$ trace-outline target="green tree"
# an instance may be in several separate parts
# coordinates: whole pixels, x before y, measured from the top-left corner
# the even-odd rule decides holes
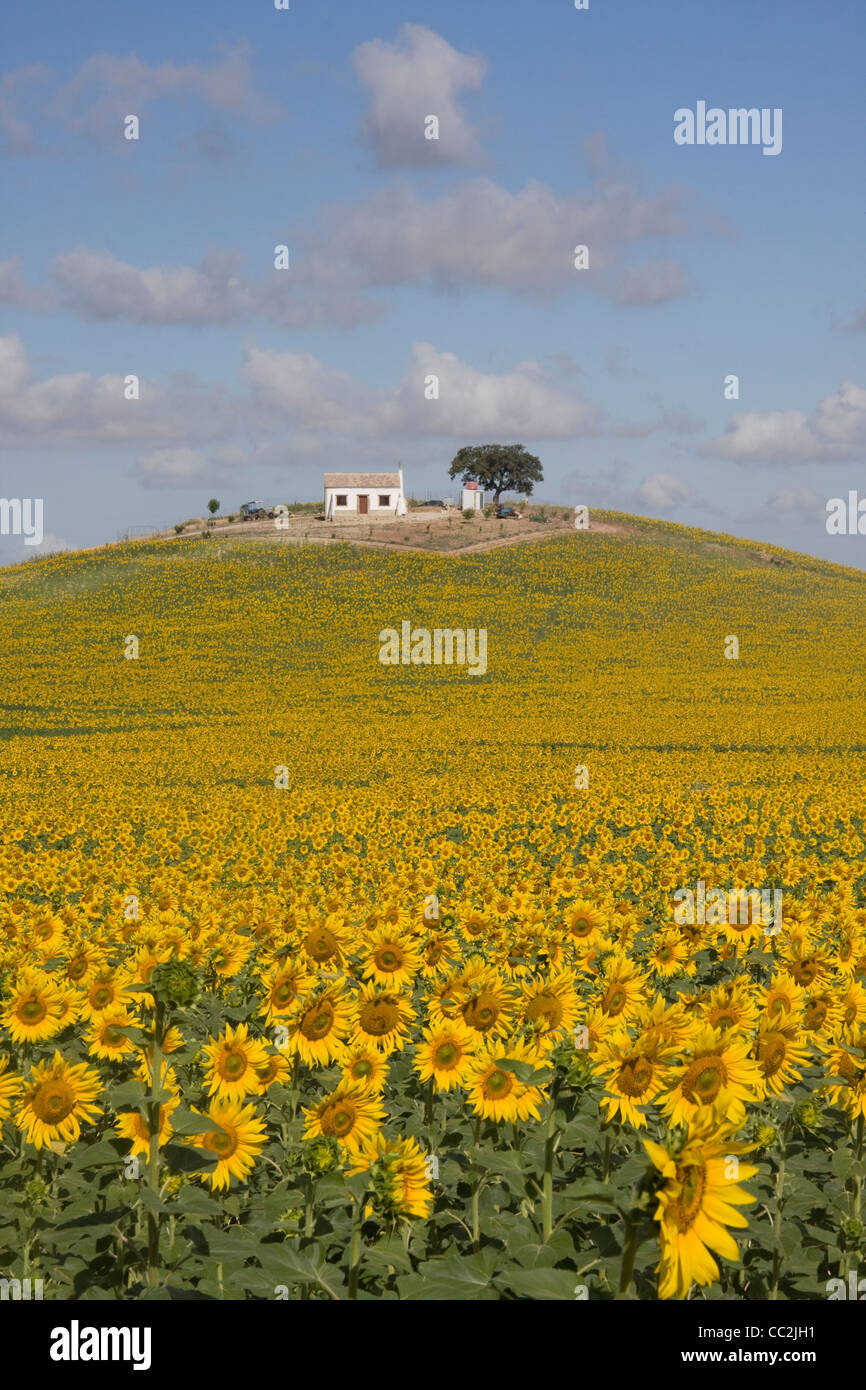
[[[498,506],[502,492],[512,491],[531,496],[534,483],[543,480],[542,466],[539,459],[529,453],[522,444],[487,444],[461,448],[452,461],[449,472],[451,478],[462,475],[462,482],[476,481],[484,491],[493,493],[494,506]]]
[[[219,510],[221,504],[219,500],[212,497],[207,504],[209,512],[213,515]]]

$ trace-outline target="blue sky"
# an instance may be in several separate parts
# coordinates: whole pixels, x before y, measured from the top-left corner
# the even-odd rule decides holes
[[[266,3],[89,4],[10,5],[0,21],[0,137],[5,195],[0,248],[0,433],[4,497],[44,497],[45,548],[99,544],[127,525],[163,524],[201,513],[212,494],[234,511],[242,500],[318,498],[325,469],[404,466],[408,492],[443,496],[450,459],[461,445],[498,439],[522,442],[543,460],[543,500],[608,506],[782,544],[847,564],[866,566],[866,538],[827,535],[826,500],[866,489],[866,279],[862,264],[866,127],[862,75],[866,12],[859,0],[721,5],[595,0],[582,12],[569,1],[362,5],[293,0],[287,12]],[[676,145],[674,111],[707,107],[782,109],[782,152],[770,157],[755,145]],[[33,551],[15,536],[0,537],[0,558],[19,559]],[[139,375],[141,399],[124,401],[123,379]],[[575,244],[589,245],[589,270],[573,268]],[[274,246],[289,246],[290,269],[274,270]],[[139,116],[140,139],[122,138],[126,115]],[[439,116],[439,141],[424,140],[426,115]],[[739,400],[724,399],[726,375],[739,376]],[[424,399],[428,375],[439,377],[439,399]]]

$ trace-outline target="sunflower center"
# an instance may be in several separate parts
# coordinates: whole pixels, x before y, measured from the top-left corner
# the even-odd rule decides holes
[[[371,1062],[367,1059],[359,1059],[353,1063],[350,1069],[352,1077],[366,1079],[372,1074],[373,1066]]]
[[[360,1025],[364,1032],[374,1036],[383,1036],[397,1027],[399,1020],[399,1012],[396,1004],[388,1000],[367,1001],[360,1010],[359,1019]]]
[[[787,1049],[785,1040],[782,1035],[776,1033],[769,1036],[758,1045],[758,1059],[765,1076],[775,1075],[781,1068],[785,1060]]]
[[[641,1096],[645,1094],[652,1080],[654,1069],[649,1059],[644,1056],[629,1058],[622,1065],[617,1078],[617,1084],[621,1093],[628,1096]]]
[[[78,958],[71,961],[67,967],[67,977],[71,980],[78,980],[86,973],[87,967],[87,962],[85,958]]]
[[[699,1214],[706,1185],[706,1173],[704,1165],[692,1164],[684,1168],[677,1168],[677,1178],[680,1184],[679,1194],[671,1204],[671,1209],[679,1232],[687,1231],[693,1224]]]
[[[114,1046],[120,1046],[126,1043],[125,1035],[121,1033],[115,1028],[110,1026],[105,1029],[102,1038],[103,1045]]]
[[[490,991],[481,991],[477,997],[471,1000],[464,1006],[463,1013],[466,1023],[471,1027],[479,1031],[487,1031],[495,1024],[500,1012],[500,1003],[497,997]]]
[[[456,1045],[452,1042],[444,1042],[437,1047],[435,1051],[433,1060],[435,1066],[441,1069],[446,1070],[452,1069],[460,1057],[460,1051]]]
[[[389,946],[380,949],[374,953],[374,962],[379,970],[385,972],[392,972],[402,967],[404,959],[402,953],[393,947]]]
[[[274,1002],[281,1005],[289,1003],[295,997],[295,990],[292,982],[283,982],[274,990],[273,995]]]
[[[683,1096],[692,1103],[697,1105],[710,1103],[716,1098],[726,1077],[725,1068],[720,1057],[705,1057],[698,1059],[691,1064],[682,1083]]]
[[[606,992],[601,1002],[602,1011],[614,1017],[623,1011],[627,1001],[627,993],[620,985],[612,985]]]
[[[484,1093],[486,1098],[495,1100],[500,1099],[508,1095],[512,1089],[514,1084],[513,1077],[508,1073],[495,1069],[487,1078],[484,1084]]]
[[[321,1124],[322,1132],[326,1135],[332,1135],[338,1138],[343,1137],[353,1129],[356,1118],[355,1108],[346,1100],[329,1105],[322,1117]]]
[[[304,946],[309,955],[318,961],[324,961],[339,953],[338,942],[332,932],[326,928],[319,928],[309,933],[305,939]]]
[[[303,1036],[313,1040],[326,1036],[332,1027],[334,1016],[333,1006],[326,1000],[324,1003],[313,1006],[305,1012],[300,1029]]]
[[[673,948],[669,945],[664,945],[658,950],[657,955],[658,960],[666,964],[673,958],[674,953]]]
[[[244,1054],[237,1052],[230,1052],[224,1057],[221,1070],[224,1076],[233,1080],[239,1078],[247,1070],[247,1060]]]
[[[31,1102],[33,1111],[42,1122],[49,1125],[58,1125],[73,1111],[76,1101],[75,1093],[65,1081],[57,1079],[47,1081],[41,1084]]]
[[[819,972],[819,964],[813,955],[796,960],[790,969],[792,974],[798,984],[812,984]]]
[[[231,1157],[237,1147],[237,1135],[233,1130],[226,1132],[214,1131],[208,1135],[207,1147],[215,1151],[223,1158]]]
[[[42,1000],[34,996],[23,1002],[18,1009],[18,1015],[20,1022],[28,1024],[35,1024],[41,1021],[47,1015],[47,1008]]]
[[[100,1009],[104,1008],[112,1002],[113,993],[111,989],[106,986],[101,986],[94,991],[91,996],[91,1003],[95,1009]]]
[[[556,996],[548,994],[541,994],[532,999],[527,1007],[527,1017],[532,1021],[543,1019],[550,1028],[557,1028],[561,1022],[564,1012],[562,1003]]]
[[[806,1029],[819,1029],[823,1026],[827,1016],[828,1008],[826,1001],[822,999],[808,1000],[803,1015],[803,1024]]]

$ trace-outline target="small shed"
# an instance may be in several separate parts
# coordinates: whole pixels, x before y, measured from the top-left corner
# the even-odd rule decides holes
[[[484,493],[480,490],[477,481],[470,481],[463,485],[462,492],[461,509],[464,510],[482,511],[484,504]]]
[[[368,473],[325,473],[324,478],[324,506],[326,519],[332,520],[342,515],[405,515],[407,510],[404,496],[402,468],[396,472]]]

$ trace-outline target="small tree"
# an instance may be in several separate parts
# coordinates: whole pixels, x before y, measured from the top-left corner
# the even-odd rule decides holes
[[[207,504],[209,512],[213,515],[219,510],[221,504],[218,499],[212,498]]]
[[[497,443],[477,446],[467,446],[460,449],[451,463],[449,475],[452,479],[461,474],[463,482],[476,481],[484,491],[493,491],[493,508],[498,506],[502,492],[511,491],[531,495],[534,483],[543,480],[542,466],[539,459],[528,452],[522,444],[502,445]]]

